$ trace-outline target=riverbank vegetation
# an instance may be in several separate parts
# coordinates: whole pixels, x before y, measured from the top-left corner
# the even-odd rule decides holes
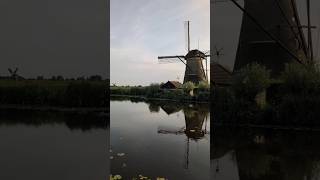
[[[107,80],[98,79],[93,77],[93,78],[74,80],[76,79],[70,79],[66,80],[62,78],[58,79],[48,79],[38,78],[34,80],[30,79],[29,80],[25,79],[20,80],[12,79],[0,79],[0,103],[3,107],[4,105],[35,106],[47,106],[70,107],[105,107],[108,105],[108,101],[109,81]]]
[[[234,74],[232,85],[229,87],[218,87],[212,88],[213,92],[212,99],[212,105],[215,116],[214,123],[238,125],[241,124],[271,125],[282,126],[299,127],[304,126],[308,127],[317,125],[320,126],[320,113],[319,109],[320,105],[320,73],[318,67],[314,65],[304,65],[293,63],[286,65],[282,74],[276,78],[271,78],[269,70],[258,64],[251,64]]]
[[[153,83],[148,86],[118,86],[114,85],[110,87],[110,95],[127,96],[134,96],[141,97],[149,99],[166,99],[178,101],[192,101],[207,102],[209,101],[210,93],[210,88],[209,84],[205,82],[201,82],[197,85],[191,82],[188,82],[184,84],[183,83],[182,87],[174,89],[165,89],[161,88],[161,86],[163,84]]]

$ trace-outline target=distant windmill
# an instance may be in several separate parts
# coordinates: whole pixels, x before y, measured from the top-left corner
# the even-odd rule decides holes
[[[15,68],[14,72],[11,68],[8,68],[8,70],[10,74],[11,78],[16,80],[18,77],[17,73],[18,69],[19,68]]]
[[[219,63],[219,61],[221,57],[221,56],[225,55],[222,53],[223,49],[224,48],[220,48],[218,49],[216,45],[214,48],[214,50],[213,54],[216,58],[217,63]]]
[[[186,55],[166,56],[159,56],[158,58],[159,62],[178,62],[180,61],[186,66],[183,83],[190,81],[196,84],[197,84],[202,81],[208,81],[207,64],[207,57],[210,57],[210,55],[206,53],[204,53],[197,49],[191,50],[190,49],[190,33],[189,26],[190,22],[186,20],[185,24],[186,30],[187,47],[187,51],[188,51]],[[204,69],[202,60],[205,60],[206,68]]]

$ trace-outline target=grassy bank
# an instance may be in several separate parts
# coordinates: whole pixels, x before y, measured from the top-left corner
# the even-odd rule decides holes
[[[276,78],[271,78],[268,70],[261,66],[256,64],[249,65],[234,76],[231,87],[214,88],[212,98],[212,109],[215,115],[214,123],[222,124],[245,125],[264,125],[293,127],[320,127],[320,113],[319,109],[320,105],[320,73],[317,67],[313,66],[303,66],[299,64],[288,64],[282,74]],[[257,94],[263,94],[262,99],[263,103],[259,103],[257,99]]]
[[[0,80],[0,104],[3,105],[42,106],[72,107],[106,107],[108,103],[107,97],[109,84],[105,81],[76,80]]]
[[[176,89],[170,90],[162,89],[160,88],[161,84],[152,84],[148,86],[111,86],[110,89],[110,94],[114,96],[119,96],[138,97],[147,99],[168,100],[176,101],[195,102],[209,102],[210,98],[210,93],[209,86],[204,84],[196,86],[192,83],[188,83],[183,86],[183,87]],[[191,92],[192,90],[193,94],[191,95],[190,91]]]

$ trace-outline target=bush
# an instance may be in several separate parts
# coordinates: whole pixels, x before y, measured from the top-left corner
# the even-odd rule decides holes
[[[319,93],[320,75],[320,73],[318,69],[313,65],[303,65],[296,63],[292,63],[290,64],[286,64],[285,69],[280,78],[283,83],[283,92],[287,93],[300,94],[310,94]]]
[[[263,66],[256,63],[252,63],[254,64],[250,64],[243,68],[238,71],[233,77],[232,85],[232,89],[234,93],[237,97],[242,97],[247,98],[250,100],[254,99],[256,95],[264,90],[270,86],[270,71],[268,70]]]
[[[192,91],[195,87],[194,83],[189,81],[184,84],[183,85],[183,91],[188,94],[191,90]]]
[[[198,85],[199,92],[200,91],[209,91],[210,90],[210,86],[209,86],[208,82],[204,81],[201,81]]]

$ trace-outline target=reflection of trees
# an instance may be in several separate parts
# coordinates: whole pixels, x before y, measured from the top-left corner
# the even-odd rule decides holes
[[[311,179],[314,175],[319,173],[320,147],[318,140],[320,137],[320,133],[311,132],[279,131],[243,128],[239,129],[217,127],[219,128],[215,128],[215,135],[213,138],[213,144],[211,149],[212,159],[218,159],[231,150],[235,150],[239,172],[240,179],[255,179],[260,180],[269,179],[290,180]],[[261,141],[257,141],[257,139],[262,139]]]
[[[150,104],[149,105],[149,111],[152,112],[159,112],[160,111],[160,107],[158,105]]]
[[[39,126],[49,124],[63,124],[67,126],[70,130],[76,129],[80,129],[84,131],[92,129],[106,129],[109,125],[109,115],[105,116],[102,116],[97,113],[83,113],[67,112],[69,113],[63,112],[36,111],[28,110],[8,110],[2,111],[1,109],[0,114],[0,125],[14,125],[21,124],[33,126]]]

